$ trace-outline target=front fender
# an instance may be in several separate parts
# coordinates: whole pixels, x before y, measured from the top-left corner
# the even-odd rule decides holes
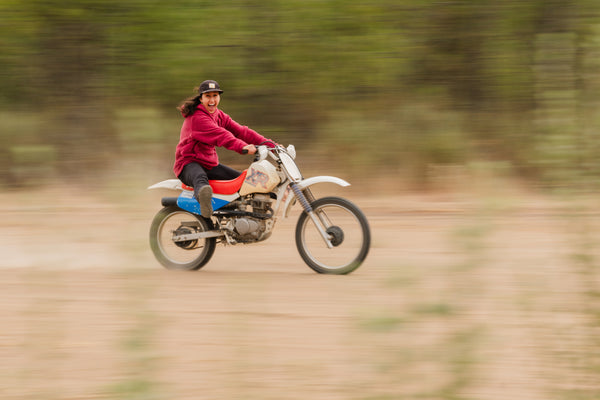
[[[303,190],[315,184],[320,183],[333,183],[338,185],[344,187],[350,186],[350,183],[340,178],[335,177],[331,176],[318,176],[305,179],[297,183],[301,190]],[[284,210],[284,217],[288,216],[292,206],[295,202],[295,197],[290,190],[290,194],[286,200],[283,208]]]
[[[308,178],[296,183],[302,190],[314,184],[321,183],[334,183],[343,187],[350,186],[350,183],[340,178],[335,177],[331,176],[318,176],[314,177]]]

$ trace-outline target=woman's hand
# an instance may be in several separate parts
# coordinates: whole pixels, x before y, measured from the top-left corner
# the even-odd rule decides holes
[[[257,151],[256,147],[252,144],[250,144],[243,147],[243,150],[247,150],[247,154],[255,154]]]

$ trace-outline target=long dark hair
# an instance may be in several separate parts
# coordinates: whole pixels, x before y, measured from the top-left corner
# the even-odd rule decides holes
[[[195,112],[197,107],[201,102],[201,94],[194,95],[196,96],[189,97],[182,102],[177,108],[181,112],[184,117],[187,117],[191,115]],[[199,90],[199,88],[195,88],[194,91],[197,93]]]

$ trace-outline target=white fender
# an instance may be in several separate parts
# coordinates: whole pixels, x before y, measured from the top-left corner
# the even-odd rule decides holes
[[[182,186],[182,182],[178,179],[169,179],[160,182],[148,187],[147,189],[161,189],[180,190],[184,190]]]
[[[344,187],[350,186],[350,183],[340,178],[335,177],[331,176],[318,176],[305,179],[297,183],[301,190],[318,183],[333,183],[338,185]],[[284,215],[286,218],[289,214],[291,207],[295,201],[296,197],[291,193],[286,200],[283,209],[285,210]]]

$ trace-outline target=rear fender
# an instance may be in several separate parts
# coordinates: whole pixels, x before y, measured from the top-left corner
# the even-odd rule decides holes
[[[178,179],[168,179],[155,184],[148,187],[147,189],[160,189],[181,190],[179,191],[184,190],[182,184],[182,182]]]
[[[322,183],[333,183],[338,185],[344,187],[350,186],[350,183],[340,178],[335,177],[331,176],[317,176],[315,177],[308,178],[296,183],[302,191],[303,190],[315,184]],[[284,211],[284,217],[288,217],[291,208],[295,202],[296,198],[293,194],[293,192],[289,190],[289,195],[285,201],[283,209]]]

